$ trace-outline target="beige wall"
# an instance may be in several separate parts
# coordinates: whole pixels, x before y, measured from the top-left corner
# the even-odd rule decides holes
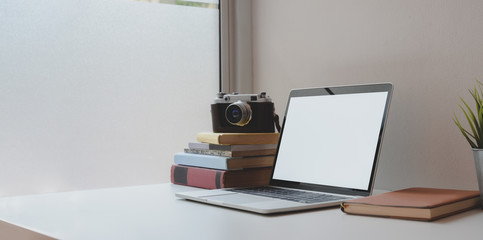
[[[413,186],[421,186],[476,189],[477,185],[471,150],[453,123],[452,116],[455,111],[461,117],[458,107],[458,95],[468,99],[467,89],[473,86],[476,77],[483,80],[483,1],[447,1],[359,0],[327,1],[260,0],[252,2],[254,91],[267,91],[276,103],[277,111],[283,115],[289,89],[296,88],[358,83],[393,82],[395,89],[375,188],[392,189]]]

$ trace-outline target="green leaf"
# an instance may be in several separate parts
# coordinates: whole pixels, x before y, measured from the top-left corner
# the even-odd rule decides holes
[[[474,101],[476,109],[474,112],[467,103],[460,96],[460,100],[465,106],[459,105],[465,116],[469,126],[469,131],[462,126],[461,123],[454,113],[454,119],[453,119],[455,123],[460,130],[463,135],[470,145],[474,148],[483,148],[483,83],[476,79],[476,84],[473,89],[468,89],[468,90]]]
[[[470,112],[470,117],[468,114],[462,106],[460,104],[460,107],[465,115],[470,127],[476,142],[477,142],[481,141],[478,139],[480,138],[478,134],[479,128],[478,123],[475,116],[473,112],[466,103],[463,99],[461,99],[466,106],[469,112]],[[478,132],[477,130],[478,127]]]
[[[477,148],[477,146],[468,136],[466,132],[467,132],[461,125],[455,114],[455,118],[454,121],[455,123],[458,127],[472,148]]]
[[[457,118],[455,114],[455,118],[454,120],[456,124],[460,127],[461,127],[460,130],[463,131],[472,138],[475,139],[475,136],[471,133],[462,127],[461,124]]]
[[[479,109],[481,106],[481,100],[479,96],[479,94],[476,88],[476,85],[475,88],[473,92],[470,90],[468,90],[471,95],[475,101],[476,107],[476,109]]]
[[[480,125],[474,113],[466,102],[461,98],[460,98],[461,100],[464,104],[468,110],[469,113],[471,117],[471,121],[468,121],[474,126],[476,130],[478,130],[480,129]],[[461,110],[463,110],[466,115],[468,113],[463,109]],[[477,104],[477,110],[480,109]],[[461,109],[461,106],[460,107]]]

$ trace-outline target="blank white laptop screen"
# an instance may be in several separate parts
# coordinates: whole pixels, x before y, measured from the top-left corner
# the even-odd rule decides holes
[[[359,93],[297,97],[291,97],[287,110],[283,133],[272,179],[364,190],[368,190],[379,138],[388,92],[371,92],[369,93]]]

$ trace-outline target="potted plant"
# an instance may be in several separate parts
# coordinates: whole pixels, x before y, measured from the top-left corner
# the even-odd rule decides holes
[[[474,89],[469,91],[473,99],[476,106],[476,111],[473,111],[469,105],[460,97],[463,107],[461,104],[459,105],[465,116],[469,126],[469,130],[463,128],[461,123],[454,113],[454,121],[457,126],[470,145],[473,151],[474,160],[477,174],[478,184],[480,192],[480,205],[483,210],[483,93],[482,89],[483,83],[477,80],[477,84],[475,85]]]

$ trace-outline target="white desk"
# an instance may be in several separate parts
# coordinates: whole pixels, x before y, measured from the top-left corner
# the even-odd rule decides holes
[[[192,190],[188,188],[169,184],[152,185],[59,193],[0,198],[0,220],[4,221],[60,239],[101,239],[106,240],[117,239],[245,239],[393,239],[481,239],[483,235],[483,212],[477,209],[434,222],[424,222],[368,217],[346,215],[337,208],[268,216],[261,215],[202,204],[174,198],[174,191]]]

